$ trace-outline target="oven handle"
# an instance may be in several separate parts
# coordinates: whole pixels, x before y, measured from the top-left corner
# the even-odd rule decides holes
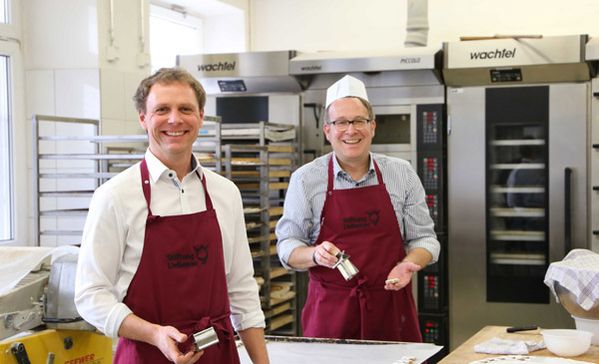
[[[564,194],[564,256],[568,254],[572,247],[572,241],[571,237],[572,225],[571,206],[572,202],[571,190],[572,178],[572,168],[566,167],[564,170],[564,189],[565,187]]]

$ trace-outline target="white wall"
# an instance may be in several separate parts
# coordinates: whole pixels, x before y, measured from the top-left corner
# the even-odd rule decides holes
[[[203,53],[223,53],[244,52],[248,50],[247,33],[247,19],[246,12],[241,10],[235,10],[226,14],[222,14],[206,18],[204,18],[203,24],[204,36]]]
[[[332,50],[386,50],[404,47],[407,0],[252,0],[250,6],[251,51],[294,49],[305,51]],[[462,36],[505,34],[540,34],[547,35],[586,34],[599,36],[599,0],[572,0],[568,1],[548,0],[477,0],[429,0],[429,45],[440,45],[444,41],[456,41]]]
[[[16,141],[16,145],[25,145],[28,153],[27,161],[17,161],[17,165],[24,162],[28,165],[27,186],[33,186],[32,171],[32,134],[30,117],[35,114],[100,120],[100,126],[104,134],[122,134],[141,133],[131,97],[140,80],[149,73],[149,60],[147,56],[147,25],[142,29],[140,21],[142,13],[147,24],[147,0],[143,2],[144,9],[140,9],[140,1],[114,1],[113,19],[111,23],[109,2],[100,0],[22,0],[22,13],[23,49],[25,88],[27,134],[25,138]],[[53,161],[43,160],[40,164],[40,172],[54,172],[69,173],[94,170],[94,162],[70,160]],[[96,182],[90,179],[78,180],[72,179],[44,179],[40,182],[45,190],[55,190],[93,188]],[[68,143],[70,150],[64,150],[65,143],[55,142],[43,142],[42,153],[94,153],[95,145],[88,143]],[[76,230],[82,226],[84,217],[42,218],[42,229]],[[45,135],[83,135],[93,133],[89,128],[74,127],[68,124],[44,123],[42,130]],[[86,208],[88,201],[80,199],[44,198],[41,202],[42,209],[61,208]],[[59,245],[65,243],[78,243],[76,236],[46,237],[41,245]],[[28,224],[35,227],[34,201],[29,201],[29,213]],[[19,243],[29,245],[36,240],[31,227],[30,236]],[[109,29],[112,22],[113,28],[111,43]],[[37,196],[32,190],[31,196]]]

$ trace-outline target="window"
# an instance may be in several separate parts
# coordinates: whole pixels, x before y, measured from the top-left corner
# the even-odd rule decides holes
[[[201,53],[203,48],[202,33],[202,23],[201,19],[185,13],[184,11],[176,11],[155,5],[151,5],[150,10],[150,44],[151,62],[152,72],[162,67],[171,67],[176,66],[176,56],[183,54],[196,54]]]
[[[12,176],[13,176],[11,163],[12,157],[11,136],[11,128],[10,121],[11,119],[9,94],[10,86],[9,81],[10,69],[9,57],[0,55],[0,177],[0,216],[0,241],[5,240],[12,240],[14,236],[13,231],[13,218],[14,214],[12,206],[13,197],[12,184],[13,183]]]
[[[0,245],[30,245],[28,222],[28,188],[29,184],[27,170],[28,162],[27,151],[29,147],[27,135],[27,125],[24,115],[24,102],[23,83],[24,77],[20,41],[20,14],[17,0],[0,0]]]
[[[0,23],[7,23],[9,22],[8,15],[8,0],[0,0]]]

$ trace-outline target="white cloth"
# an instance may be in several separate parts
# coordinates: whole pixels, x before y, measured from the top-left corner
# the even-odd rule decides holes
[[[352,76],[346,75],[328,88],[327,91],[325,108],[328,108],[331,103],[338,99],[346,97],[359,97],[367,101],[368,101],[368,98],[365,86],[363,82]]]
[[[0,247],[0,295],[8,293],[28,274],[33,270],[36,270],[41,265],[46,262],[50,264],[63,255],[72,254],[78,254],[78,248],[75,246],[61,246],[56,248],[42,247],[13,247],[7,246],[5,247]]]
[[[109,336],[117,337],[119,328],[123,320],[131,311],[122,301],[138,267],[143,247],[147,209],[141,185],[141,175],[139,162],[99,187],[94,193],[85,225],[77,271],[75,299],[78,311],[84,319]],[[230,181],[209,170],[203,168],[196,162],[198,172],[205,175],[208,191],[216,211],[222,236],[225,267],[233,325],[237,331],[252,327],[264,327],[264,315],[261,309],[257,285],[253,275],[253,265],[246,233],[241,196],[236,186]],[[205,210],[205,199],[202,185],[194,170],[179,181],[175,172],[167,168],[148,150],[145,155],[149,171],[152,194],[151,207],[153,213],[162,216],[186,214]],[[173,301],[186,297],[172,297]]]
[[[533,351],[544,349],[545,347],[544,341],[534,342],[536,341],[528,341],[504,339],[495,337],[487,341],[478,344],[474,346],[474,351],[478,353],[495,354],[527,354]]]
[[[559,300],[555,290],[554,283],[557,282],[563,287],[570,291],[576,298],[576,302],[585,310],[590,310],[595,304],[599,302],[599,254],[593,252],[585,249],[574,249],[567,254],[562,261],[554,262],[550,264],[545,276],[544,283],[548,286],[558,302]]]

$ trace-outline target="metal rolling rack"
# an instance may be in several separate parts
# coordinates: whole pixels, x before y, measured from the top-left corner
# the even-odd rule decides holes
[[[297,320],[296,276],[294,272],[288,271],[280,265],[276,251],[276,238],[274,230],[278,218],[282,215],[284,195],[287,188],[292,170],[296,167],[299,154],[297,144],[296,131],[293,125],[258,122],[260,123],[222,124],[223,162],[225,176],[235,182],[241,192],[245,208],[245,214],[248,237],[253,258],[256,278],[261,287],[260,294],[262,305],[266,318],[266,332],[281,335],[297,335],[299,327]]]
[[[110,178],[143,158],[147,145],[147,138],[146,134],[132,135],[100,135],[100,121],[95,119],[73,118],[53,116],[36,115],[32,116],[33,143],[33,187],[36,195],[33,200],[34,208],[34,236],[38,246],[47,246],[69,244],[79,244],[90,199],[95,189]],[[220,117],[206,116],[194,147],[194,152],[203,166],[221,172],[220,149]]]

